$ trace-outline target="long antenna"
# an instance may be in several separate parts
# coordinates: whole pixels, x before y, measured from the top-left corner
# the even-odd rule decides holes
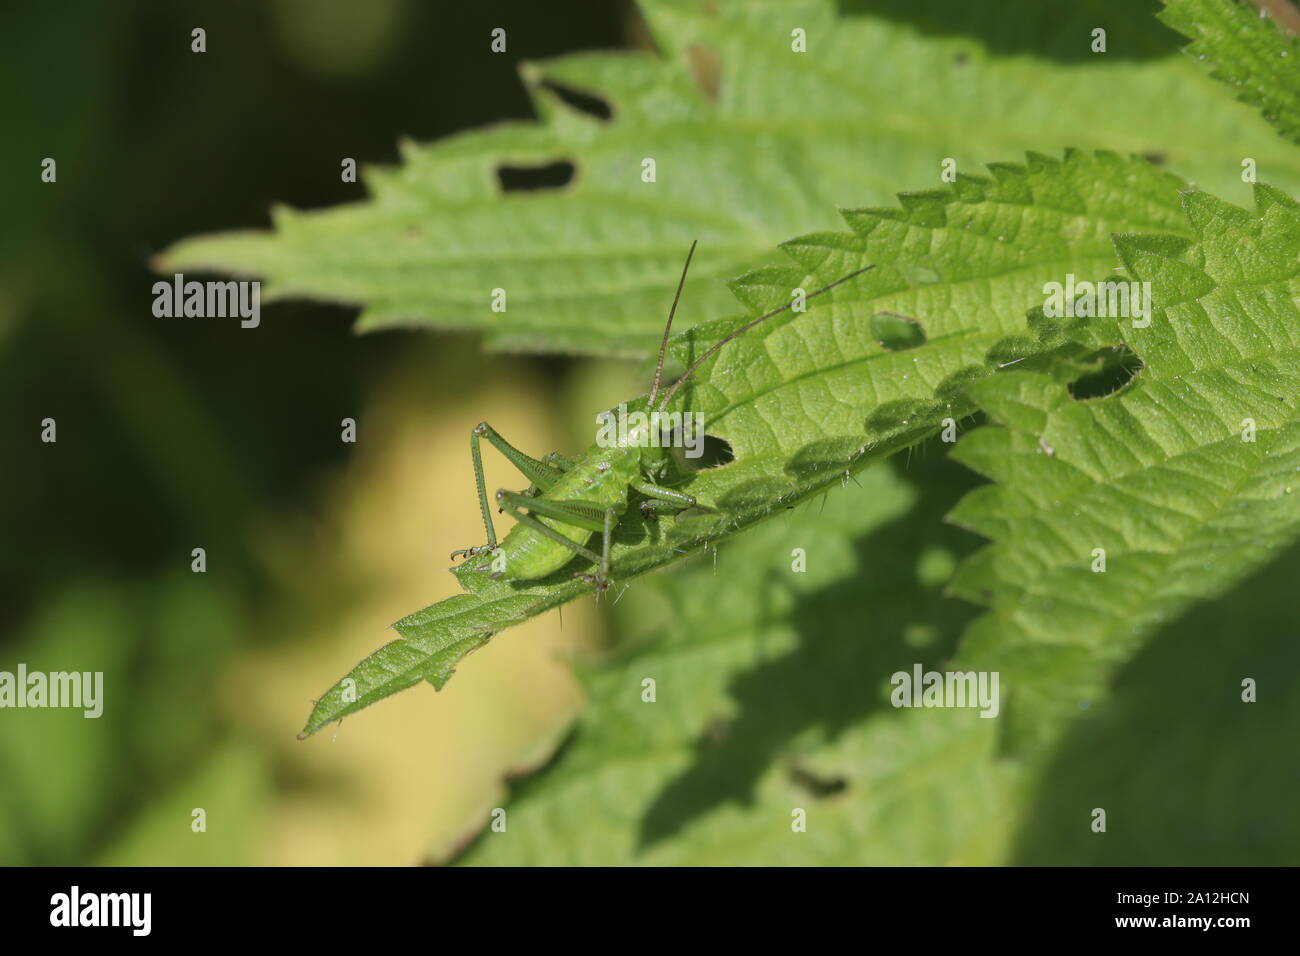
[[[703,353],[672,386],[666,393],[659,409],[663,411],[682,384],[710,357],[724,345],[763,322],[792,309],[793,301],[751,321],[720,340]],[[805,301],[820,295],[875,267],[872,264],[851,273],[805,296]]]
[[[657,364],[648,400],[647,407],[652,408],[660,387],[665,358],[666,349],[675,312],[683,290],[687,274],[698,240],[693,240],[684,264],[680,280],[672,304],[659,351]]]

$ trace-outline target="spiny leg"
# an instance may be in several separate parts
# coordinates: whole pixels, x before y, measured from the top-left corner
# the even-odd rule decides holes
[[[535,486],[544,492],[553,486],[566,469],[532,458],[510,445],[498,432],[485,422],[481,422],[471,432],[471,454],[475,477],[475,483],[488,540],[486,545],[453,551],[450,557],[453,561],[459,556],[469,557],[496,549],[497,542],[486,491],[480,446],[480,436],[484,436],[495,447]]]
[[[552,452],[543,456],[541,460],[543,464],[547,465],[555,469],[561,474],[566,473],[572,468],[574,463],[557,452]],[[528,493],[533,494],[544,493],[545,489],[540,489],[535,484],[530,486]]]
[[[590,531],[600,531],[603,527],[604,507],[594,503],[580,500],[563,500],[559,501],[534,497],[515,492],[502,490],[497,492],[497,500],[504,510],[507,503],[512,504],[517,508],[524,507],[534,516],[545,516]]]
[[[595,522],[587,509],[575,508],[571,502],[557,502],[534,498],[514,492],[499,490],[496,495],[496,499],[501,508],[522,524],[526,525],[549,539],[570,549],[576,554],[596,563],[601,562],[601,557],[581,543],[577,542],[543,523],[535,515],[544,515],[589,530],[599,530],[601,525]],[[525,507],[530,510],[526,513],[520,509]]]
[[[471,454],[477,492],[488,540],[487,545],[453,551],[449,557],[454,561],[459,555],[468,558],[485,551],[493,551],[498,545],[488,503],[479,441],[480,430],[489,427],[485,423],[481,423],[471,431]]]
[[[598,594],[602,593],[609,587],[610,581],[609,577],[610,555],[613,525],[616,515],[614,509],[608,507],[605,512],[602,542],[602,550],[598,575],[583,574],[578,576],[583,580],[596,586]]]

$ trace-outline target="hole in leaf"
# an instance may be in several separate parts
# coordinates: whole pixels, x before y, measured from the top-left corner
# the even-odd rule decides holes
[[[889,312],[879,312],[872,316],[870,322],[871,333],[885,350],[892,351],[906,350],[925,344],[926,336],[918,321],[909,317]]]
[[[695,460],[699,469],[720,467],[735,460],[735,455],[732,447],[729,442],[722,438],[706,434],[702,456]]]
[[[1100,398],[1114,394],[1126,387],[1143,367],[1141,359],[1129,347],[1121,345],[1099,349],[1086,358],[1085,362],[1096,363],[1096,368],[1068,385],[1071,396],[1080,401]]]
[[[576,168],[572,161],[560,160],[552,163],[532,166],[518,166],[502,165],[498,167],[497,172],[502,190],[506,192],[538,190],[560,188],[569,184],[575,176]]]
[[[540,84],[571,108],[604,122],[612,119],[613,109],[608,101],[594,94],[573,89],[545,78]]]
[[[825,798],[842,792],[848,788],[848,781],[842,777],[823,777],[816,775],[804,768],[796,766],[789,769],[789,778],[791,782],[816,798]]]
[[[701,455],[694,458],[686,456],[683,449],[674,449],[682,455],[679,460],[685,471],[690,472],[720,467],[735,460],[735,454],[729,442],[722,438],[705,434]]]

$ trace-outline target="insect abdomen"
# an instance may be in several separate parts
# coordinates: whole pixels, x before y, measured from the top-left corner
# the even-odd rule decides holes
[[[558,502],[580,502],[590,507],[593,519],[609,508],[613,509],[616,519],[624,513],[627,503],[629,485],[639,473],[638,449],[611,448],[577,462],[544,496],[548,500]],[[516,524],[501,544],[506,559],[504,577],[526,581],[546,577],[558,571],[579,556],[570,548],[547,537],[537,530],[524,524]],[[599,552],[601,547],[600,537],[592,529],[569,524],[558,518],[538,516],[537,520],[577,544]]]
[[[501,546],[506,558],[505,575],[509,578],[521,580],[533,580],[549,576],[562,568],[578,556],[575,552],[547,538],[533,528],[517,523],[505,537]],[[540,518],[543,523],[581,545],[586,545],[592,536],[592,532],[545,518]]]

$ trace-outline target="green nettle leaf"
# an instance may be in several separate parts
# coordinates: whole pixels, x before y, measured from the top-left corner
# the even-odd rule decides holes
[[[1261,109],[1265,118],[1276,126],[1283,135],[1300,143],[1300,46],[1295,35],[1261,14],[1258,7],[1242,0],[1168,0],[1168,6],[1158,14],[1162,20],[1194,41],[1187,47],[1188,52],[1209,63],[1213,75],[1234,87],[1240,99]],[[1300,13],[1293,18],[1300,22]]]
[[[703,413],[706,433],[728,442],[736,459],[721,467],[681,474],[678,483],[711,511],[690,511],[676,518],[643,519],[633,506],[618,527],[612,554],[612,575],[619,583],[717,542],[834,484],[900,448],[914,444],[975,410],[961,389],[1001,363],[1019,361],[1050,347],[1026,332],[1024,313],[1042,300],[1042,285],[1070,274],[1106,277],[1114,262],[1112,232],[1189,232],[1179,206],[1180,181],[1141,160],[1070,152],[1062,161],[1031,154],[1027,165],[997,164],[991,178],[963,176],[945,190],[900,196],[901,208],[845,212],[853,232],[810,235],[782,246],[796,266],[758,270],[732,284],[753,315],[791,301],[796,289],[813,290],[872,263],[874,269],[807,303],[807,311],[773,319],[723,347],[677,396],[674,407]],[[459,659],[504,628],[592,590],[573,574],[591,569],[577,562],[548,579],[527,585],[488,577],[491,557],[482,554],[456,571],[467,592],[396,623],[401,639],[369,656],[317,703],[305,734],[424,679],[441,688]],[[698,327],[674,338],[673,353],[684,362],[747,321],[738,317]],[[897,351],[878,340],[880,316],[903,317],[926,337],[923,344]],[[644,397],[627,404],[644,408]]]
[[[1296,786],[1294,763],[1283,755],[1300,733],[1300,643],[1295,640],[1295,582],[1300,579],[1300,547],[1294,547],[1221,597],[1202,605],[1164,629],[1116,675],[1104,706],[1081,710],[1034,779],[1034,797],[1020,817],[1011,861],[1034,865],[1295,865],[1300,859],[1300,818],[1294,813]],[[1104,807],[1111,821],[1123,821],[1104,836],[1078,824],[1096,807]]]
[[[1134,327],[1131,319],[1044,320],[1048,340],[1058,335],[1082,348],[1121,344],[1136,353],[1143,366],[1129,385],[1105,399],[1079,400],[1049,374],[1012,371],[972,384],[970,391],[983,410],[1006,427],[977,430],[954,450],[958,459],[997,482],[965,498],[951,518],[996,542],[966,563],[950,585],[955,594],[991,607],[966,638],[962,655],[1016,677],[1011,706],[1012,725],[1030,747],[1051,736],[1063,715],[1104,693],[1109,674],[1158,628],[1195,602],[1218,595],[1294,541],[1300,527],[1300,382],[1300,205],[1273,188],[1258,186],[1256,215],[1194,191],[1183,198],[1197,241],[1165,236],[1119,236],[1115,245],[1131,278],[1150,284],[1154,307],[1149,327]]]
[[[1150,325],[1140,318],[1032,318],[1040,342],[1055,349],[1041,371],[1005,370],[968,387],[997,423],[964,436],[954,455],[996,482],[965,494],[949,519],[994,541],[963,561],[948,591],[990,609],[956,637],[966,613],[934,592],[970,544],[936,517],[961,489],[937,466],[908,470],[918,488],[907,496],[886,468],[865,473],[866,493],[833,495],[824,515],[768,525],[723,550],[720,591],[706,566],[657,579],[632,600],[661,599],[660,614],[634,604],[619,621],[633,643],[587,678],[593,703],[555,765],[516,789],[507,834],[486,833],[464,858],[469,863],[997,863],[1014,852],[1014,832],[1072,716],[1087,708],[1107,726],[1125,718],[1106,707],[1114,672],[1168,624],[1184,633],[1190,605],[1226,592],[1300,536],[1300,206],[1273,189],[1258,187],[1256,215],[1192,191],[1183,198],[1191,239],[1171,235],[1115,237],[1126,280],[1152,283]],[[1002,710],[997,719],[981,719],[974,710],[896,710],[888,706],[889,675],[915,667],[999,673]],[[1033,820],[1036,835],[1092,858],[1105,851],[1085,839],[1096,793],[1080,792],[1076,773],[1069,799],[1050,803],[1051,824]],[[1100,347],[1133,350],[1143,365],[1131,382],[1100,398],[1078,398],[1081,358]],[[1189,708],[1186,696],[1120,692],[1127,706],[1180,716]],[[1219,671],[1212,694],[1229,699],[1238,693],[1239,666]],[[803,546],[808,574],[792,573],[790,549]],[[1221,861],[1224,850],[1208,840],[1196,852]],[[1295,843],[1265,854],[1294,859]],[[1105,739],[1103,764],[1123,742]],[[791,828],[797,811],[805,814],[806,833]],[[1213,654],[1203,635],[1193,646]],[[1201,668],[1194,683],[1214,683]]]
[[[1251,155],[1269,181],[1300,189],[1300,159],[1261,119],[1181,54],[1143,61],[1089,51],[1089,33],[1078,30],[1069,62],[993,55],[975,39],[926,36],[881,14],[838,15],[831,0],[760,3],[749,0],[644,0],[641,4],[657,53],[588,53],[528,66],[523,75],[541,121],[505,124],[426,145],[403,143],[401,166],[365,172],[368,199],[330,210],[273,210],[273,231],[220,234],[181,241],[158,257],[163,272],[212,270],[265,277],[264,298],[304,296],[361,305],[360,329],[418,326],[482,331],[491,347],[640,357],[654,352],[669,295],[690,240],[701,242],[678,320],[683,329],[732,308],[720,280],[775,259],[772,248],[791,235],[838,228],[836,206],[884,203],[898,187],[930,188],[948,168],[971,172],[991,158],[1074,146],[1160,156],[1182,175],[1220,194],[1238,188],[1241,156]],[[571,182],[559,188],[520,191],[504,188],[502,174],[546,167],[572,170]],[[1106,22],[1113,44],[1159,29],[1140,9],[1128,21]],[[574,104],[565,89],[600,97],[612,112],[607,121]],[[947,23],[976,15],[918,0],[909,5]],[[797,52],[794,29],[803,30],[807,52]]]

